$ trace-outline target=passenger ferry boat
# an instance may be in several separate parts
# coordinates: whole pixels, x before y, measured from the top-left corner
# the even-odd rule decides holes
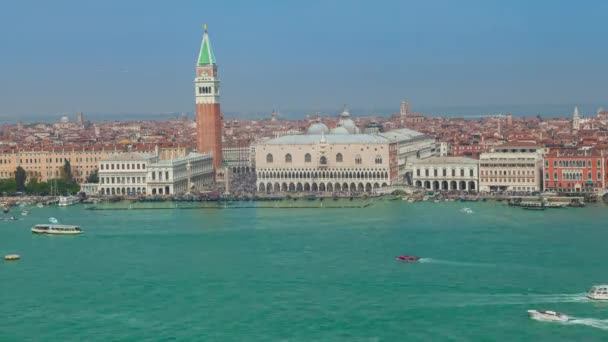
[[[69,206],[80,202],[80,198],[78,196],[74,196],[72,195],[70,196],[62,196],[59,198],[59,202],[58,205],[61,206]]]
[[[32,233],[39,234],[43,234],[66,235],[71,235],[80,234],[83,232],[79,226],[70,225],[50,224],[38,224],[31,228]]]
[[[587,297],[594,300],[608,300],[608,285],[596,285],[591,287],[587,294]]]

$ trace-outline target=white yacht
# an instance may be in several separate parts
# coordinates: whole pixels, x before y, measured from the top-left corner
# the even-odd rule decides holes
[[[59,198],[59,202],[58,205],[61,206],[69,206],[80,202],[80,198],[77,196],[69,195],[71,196],[62,196]]]
[[[529,313],[530,318],[541,321],[548,321],[565,322],[569,320],[570,319],[567,315],[553,311],[546,310],[528,310],[528,315]]]
[[[67,235],[81,234],[83,232],[79,226],[70,225],[48,224],[38,224],[31,228],[32,233],[41,234]]]
[[[598,300],[608,300],[608,285],[594,285],[596,286],[592,286],[590,290],[588,291],[587,296],[589,299]]]

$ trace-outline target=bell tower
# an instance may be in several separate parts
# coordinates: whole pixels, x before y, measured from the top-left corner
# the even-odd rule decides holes
[[[216,171],[222,167],[222,119],[220,109],[220,96],[219,87],[220,83],[217,72],[217,67],[215,57],[211,48],[209,37],[207,31],[207,26],[205,23],[204,28],[204,34],[196,67],[195,90],[196,116],[197,131],[196,136],[197,150],[201,153],[209,153],[213,155],[213,163]]]

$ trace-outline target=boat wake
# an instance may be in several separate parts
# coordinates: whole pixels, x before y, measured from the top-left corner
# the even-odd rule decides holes
[[[585,293],[571,294],[526,294],[514,293],[496,294],[454,293],[447,294],[443,292],[441,301],[434,301],[438,294],[416,294],[404,295],[409,302],[410,307],[439,308],[456,308],[494,306],[533,306],[545,304],[570,303],[585,302],[590,300],[585,297]]]
[[[497,265],[495,264],[487,263],[467,262],[463,262],[444,260],[429,258],[421,258],[418,262],[425,263],[439,264],[446,265],[461,266],[482,267],[494,267]]]
[[[489,295],[475,296],[470,298],[464,303],[458,306],[476,306],[509,305],[523,305],[534,304],[557,303],[565,303],[584,302],[588,300],[583,292],[578,294],[550,294],[546,295],[540,294],[505,294]]]
[[[567,325],[582,325],[600,329],[603,330],[608,330],[608,320],[604,319],[586,318],[571,317],[571,319],[565,322],[561,322],[562,324]]]

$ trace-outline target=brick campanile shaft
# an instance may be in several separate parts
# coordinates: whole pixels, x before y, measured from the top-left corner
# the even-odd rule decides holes
[[[195,90],[196,108],[196,119],[197,129],[196,136],[197,150],[201,153],[212,153],[214,166],[216,172],[222,165],[222,126],[223,128],[220,105],[219,79],[217,73],[217,67],[215,59],[210,43],[207,31],[207,27],[205,24],[203,38],[196,68]]]

